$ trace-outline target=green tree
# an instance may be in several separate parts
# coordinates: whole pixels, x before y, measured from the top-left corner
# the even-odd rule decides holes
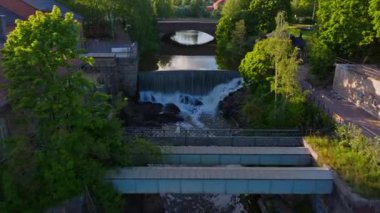
[[[370,13],[373,19],[372,24],[373,22],[374,28],[376,31],[376,36],[379,37],[380,37],[380,0],[370,0]]]
[[[165,7],[171,0],[138,0],[140,1],[132,0],[66,0],[68,1],[60,0],[63,2],[81,11],[85,12],[85,19],[87,24],[94,24],[106,22],[104,31],[106,31],[109,26],[114,33],[117,25],[124,25],[123,28],[127,28],[128,32],[127,32],[134,40],[139,42],[139,49],[141,54],[149,54],[155,52],[158,48],[158,35],[156,31],[155,22],[156,24],[155,15],[161,13],[165,16],[170,16],[170,7]]]
[[[228,17],[233,18],[231,17],[236,17],[241,11],[249,7],[251,0],[227,0],[225,4],[222,11],[222,16]]]
[[[244,35],[246,40],[239,43],[241,44],[245,43],[245,45],[250,44],[249,40],[253,40],[257,35],[255,18],[252,13],[247,10],[250,2],[250,0],[228,0],[224,6],[222,12],[222,16],[219,20],[217,27],[216,34],[217,47],[216,52],[217,52],[216,56],[218,67],[222,69],[236,69],[240,63],[240,61],[245,54],[247,50],[246,46],[242,49],[237,50],[236,43],[236,35],[239,34]],[[243,22],[244,24],[245,32],[243,32]],[[235,35],[235,41],[232,40]],[[235,23],[240,22],[237,26]]]
[[[250,122],[253,127],[261,127],[266,125],[272,127],[294,127],[300,124],[302,120],[303,106],[304,97],[302,93],[296,76],[298,69],[298,50],[292,46],[287,31],[287,24],[285,21],[285,15],[283,12],[278,14],[276,20],[277,26],[272,37],[263,40],[256,43],[253,51],[248,53],[242,61],[239,69],[250,88],[252,94],[249,98],[244,109]],[[251,111],[252,109],[264,109],[260,110]]]
[[[140,1],[132,0],[118,0],[120,5],[118,9],[118,13],[121,19],[126,23],[130,25],[129,31],[128,31],[134,40],[139,41],[139,47],[141,54],[148,54],[154,52],[158,49],[158,36],[155,24],[156,22],[151,2],[151,0],[138,0]]]
[[[191,0],[190,3],[190,13],[192,17],[201,17],[204,10],[204,5],[202,0]]]
[[[249,10],[253,12],[257,18],[259,23],[257,27],[262,32],[269,32],[275,29],[276,25],[276,21],[272,18],[277,15],[277,13],[281,11],[285,11],[288,16],[291,16],[291,9],[290,0],[252,0],[249,6]]]
[[[273,19],[279,11],[286,11],[290,14],[290,1],[288,0],[228,0],[224,6],[222,12],[222,16],[218,24],[216,33],[217,47],[217,61],[219,68],[226,69],[237,69],[242,59],[247,51],[246,47],[252,45],[255,40],[275,29],[275,20]],[[236,32],[240,30],[236,28],[236,23],[241,21],[243,19],[246,30],[245,38],[246,38],[245,44],[246,46],[238,51],[236,51],[237,48],[233,38]]]
[[[172,1],[170,0],[151,0],[152,5],[154,12],[154,14],[158,17],[163,17],[163,18],[167,17],[171,17],[173,14],[173,6],[174,6]]]
[[[311,17],[313,16],[316,2],[316,0],[291,0],[291,4],[293,13],[298,16],[303,17]]]
[[[87,188],[92,193],[103,209],[110,211],[120,208],[120,197],[103,179],[106,172],[110,167],[127,164],[124,154],[126,149],[122,144],[122,132],[120,123],[116,116],[117,112],[109,103],[109,96],[94,91],[95,85],[87,79],[71,65],[76,60],[80,59],[91,64],[91,59],[79,56],[80,52],[77,48],[79,41],[79,24],[73,18],[73,14],[67,13],[63,18],[59,9],[55,6],[51,13],[37,12],[26,21],[18,20],[16,28],[9,35],[3,51],[3,64],[5,76],[9,82],[8,86],[9,98],[13,109],[21,115],[28,128],[26,135],[19,140],[8,142],[6,146],[8,160],[3,167],[2,186],[4,196],[0,206],[7,211],[18,212],[25,210],[32,212],[40,212],[48,207],[53,206],[80,194]]]
[[[317,23],[319,36],[318,38],[322,43],[326,45],[339,56],[352,56],[356,50],[360,49],[361,45],[366,45],[372,42],[373,38],[373,28],[368,10],[369,6],[369,0],[345,0],[343,1],[328,0],[319,2],[319,8],[317,12]]]

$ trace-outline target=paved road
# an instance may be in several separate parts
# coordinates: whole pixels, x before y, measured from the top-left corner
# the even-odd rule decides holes
[[[307,64],[300,66],[299,79],[303,88],[309,90],[311,93],[311,97],[315,104],[325,111],[337,121],[347,123],[352,123],[356,125],[362,129],[364,134],[369,137],[380,137],[380,120],[354,104],[340,97],[330,89],[321,89],[313,88],[311,84],[307,82],[309,75],[310,66]]]
[[[334,117],[338,121],[353,123],[362,128],[365,135],[372,137],[376,136],[380,137],[380,120],[365,111],[361,108],[346,100],[339,98],[330,91],[324,90],[314,90],[313,94],[317,103],[319,102],[321,107],[324,107],[327,112]]]

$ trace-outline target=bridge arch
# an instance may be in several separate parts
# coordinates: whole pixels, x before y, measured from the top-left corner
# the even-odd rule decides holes
[[[161,19],[163,20],[158,20],[157,25],[160,38],[163,38],[165,35],[172,34],[178,31],[189,30],[194,30],[204,32],[211,35],[211,36],[215,37],[216,28],[218,21],[214,19]]]

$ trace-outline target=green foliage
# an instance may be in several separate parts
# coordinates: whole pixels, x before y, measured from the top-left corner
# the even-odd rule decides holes
[[[250,125],[255,128],[260,127],[301,127],[299,125],[311,123],[304,120],[306,111],[304,94],[302,93],[296,76],[298,69],[298,50],[293,47],[287,33],[287,24],[285,21],[284,13],[280,13],[277,17],[277,26],[272,37],[257,42],[254,47],[253,51],[246,54],[240,65],[239,69],[242,75],[250,89],[251,95],[247,99],[243,109]]]
[[[105,32],[109,27],[113,36],[117,25],[124,25],[123,28],[128,28],[128,32],[134,40],[139,41],[140,54],[146,54],[154,52],[158,49],[158,36],[155,25],[155,14],[162,13],[166,16],[171,16],[171,8],[165,6],[165,4],[169,2],[169,0],[156,0],[163,4],[162,5],[152,0],[91,0],[60,0],[64,3],[78,11],[82,12],[85,19],[85,25],[90,25],[89,27],[99,28]]]
[[[275,17],[277,13],[283,10],[288,12],[290,15],[290,4],[289,0],[269,0],[271,1],[263,0],[228,0],[224,6],[222,12],[222,16],[218,24],[216,33],[217,47],[217,57],[216,57],[219,68],[224,69],[230,69],[234,70],[237,69],[242,59],[256,39],[274,30],[276,25],[274,17]],[[239,38],[245,38],[245,42],[241,39],[236,39],[236,35],[240,35]]]
[[[306,141],[318,152],[319,156],[318,161],[322,164],[327,164],[337,171],[341,178],[351,186],[354,191],[361,194],[366,197],[376,198],[380,198],[380,144],[374,139],[367,138],[362,134],[360,129],[352,125],[339,126],[336,132],[336,138],[318,137],[307,137]]]
[[[314,5],[316,2],[316,0],[292,0],[291,3],[292,12],[297,16],[300,17],[311,17],[313,14]]]
[[[379,0],[348,0],[340,1],[328,0],[319,2],[317,14],[317,35],[313,42],[312,46],[309,51],[311,57],[312,71],[319,79],[323,79],[329,76],[331,70],[332,62],[336,56],[349,59],[355,61],[361,61],[364,59],[368,61],[377,61],[379,48],[375,37],[379,28]]]
[[[79,25],[73,18],[71,13],[66,14],[63,19],[59,9],[55,6],[51,13],[38,12],[26,21],[17,21],[16,29],[8,35],[8,39],[3,51],[3,60],[4,74],[8,81],[9,99],[13,108],[22,116],[29,128],[24,138],[17,140],[8,141],[5,145],[7,160],[3,166],[1,181],[0,206],[8,212],[19,212],[25,210],[32,212],[40,212],[78,195],[88,189],[98,202],[100,209],[111,211],[121,207],[121,198],[103,179],[105,174],[108,169],[129,164],[126,154],[126,148],[123,143],[121,124],[117,117],[117,112],[113,106],[109,104],[111,100],[109,96],[95,91],[94,83],[86,79],[81,73],[72,66],[73,61],[80,59],[91,64],[91,59],[79,56],[80,52],[77,48],[79,40]]]
[[[369,11],[371,16],[373,20],[372,19],[372,23],[374,26],[374,30],[376,31],[376,35],[379,39],[380,35],[380,0],[370,0],[370,4]]]
[[[269,32],[275,29],[276,25],[276,21],[272,18],[275,17],[279,13],[277,12],[284,11],[290,17],[292,13],[291,9],[290,0],[252,0],[249,7],[250,11],[252,11],[255,16],[258,20],[258,24],[257,26],[260,32]]]
[[[272,59],[273,57],[273,52],[271,48],[273,47],[272,43],[273,39],[269,38],[270,39],[265,39],[256,43],[254,47],[253,51],[247,53],[241,62],[239,69],[242,76],[245,80],[245,82],[249,82],[250,85],[255,89],[258,87],[265,87],[268,91],[270,88],[270,83],[267,79],[274,75],[274,71],[275,67]]]
[[[334,70],[333,63],[334,65],[335,59],[335,53],[325,44],[320,41],[316,38],[314,37],[309,44],[308,48],[309,56],[311,67],[311,73],[315,76],[320,80],[325,79],[330,76],[331,76]]]
[[[343,56],[349,56],[353,54],[355,50],[359,48],[360,46],[368,44],[372,42],[373,33],[372,28],[371,19],[368,12],[369,4],[369,0],[348,0],[342,1],[328,0],[319,2],[319,8],[317,12],[317,21],[319,33],[319,40],[330,48],[334,52],[338,55]]]
[[[174,9],[171,0],[151,0],[151,2],[155,16],[164,18],[166,17],[170,17],[172,16],[174,11],[172,10]]]
[[[135,138],[127,142],[127,155],[129,158],[128,162],[129,161],[131,165],[136,166],[145,166],[152,163],[159,163],[161,160],[161,152],[159,148],[155,146],[149,141],[145,139],[141,138]]]
[[[278,94],[284,95],[285,97],[289,97],[293,95],[298,95],[300,90],[296,76],[298,69],[298,50],[293,47],[287,33],[287,25],[284,19],[284,14],[281,12],[277,18],[277,28],[272,37],[256,43],[253,51],[247,54],[245,58],[243,59],[239,69],[246,81],[251,83],[254,88],[266,81],[271,85],[271,90]]]
[[[158,36],[155,24],[156,22],[151,2],[151,0],[138,0],[140,1],[132,0],[120,0],[120,5],[118,9],[118,14],[121,19],[131,26],[128,31],[134,40],[138,41],[141,54],[146,54],[154,52],[158,49]]]
[[[225,4],[222,11],[222,16],[224,17],[228,17],[232,18],[238,16],[239,13],[243,10],[249,7],[250,1],[252,0],[227,0]]]
[[[228,0],[224,6],[222,12],[222,16],[219,21],[216,32],[217,47],[216,52],[216,58],[219,69],[226,69],[235,70],[239,65],[241,60],[244,56],[248,49],[247,48],[249,45],[249,40],[255,40],[252,39],[253,35],[257,36],[256,30],[254,26],[256,25],[255,20],[256,20],[253,16],[247,9],[249,5],[250,1],[248,0]]]

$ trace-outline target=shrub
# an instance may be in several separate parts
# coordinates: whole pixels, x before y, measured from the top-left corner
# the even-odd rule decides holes
[[[316,76],[319,80],[324,79],[330,75],[332,75],[331,74],[333,70],[333,64],[335,59],[335,55],[333,51],[329,49],[329,47],[321,42],[316,38],[312,38],[311,41],[311,46],[310,44],[308,48],[308,52],[310,59],[311,69],[311,73]]]
[[[152,143],[146,139],[142,138],[134,138],[127,142],[126,148],[127,156],[129,157],[129,161],[131,166],[145,166],[152,163],[159,163],[161,160],[161,153],[160,148]]]
[[[307,137],[306,140],[319,154],[319,163],[331,166],[339,175],[344,181],[348,183],[354,191],[366,197],[380,198],[380,145],[377,139],[366,138],[361,132],[359,128],[352,125],[343,125],[345,126],[337,127],[335,138],[321,137]]]

